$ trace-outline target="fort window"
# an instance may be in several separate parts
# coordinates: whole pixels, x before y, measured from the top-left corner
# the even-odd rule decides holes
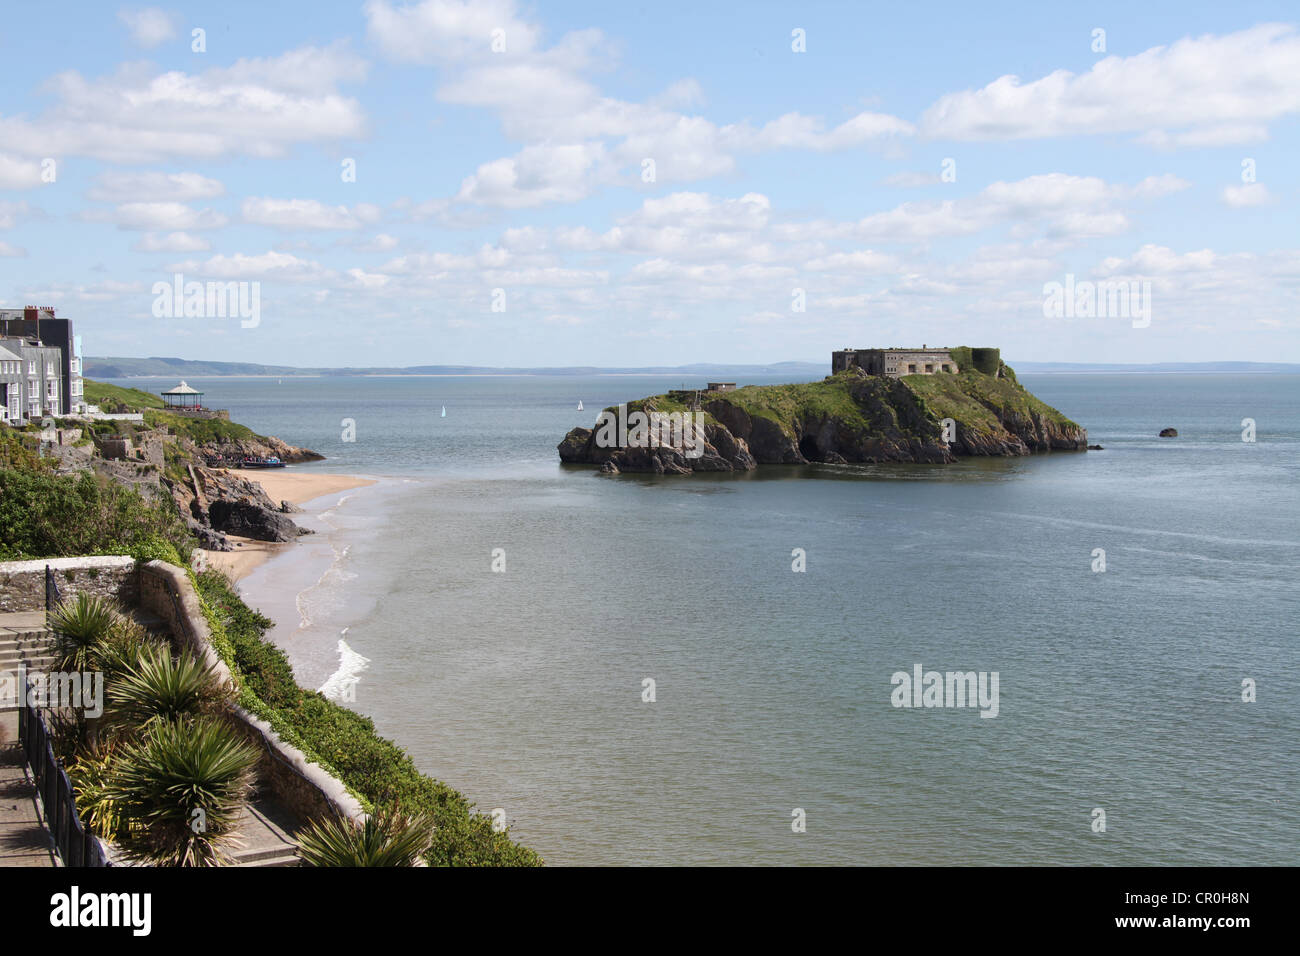
[[[942,371],[947,372],[951,371],[951,366],[946,363],[942,365]]]
[[[917,373],[917,364],[909,364],[908,369],[909,373]]]
[[[925,373],[929,374],[933,373],[934,369],[933,364],[925,364]]]

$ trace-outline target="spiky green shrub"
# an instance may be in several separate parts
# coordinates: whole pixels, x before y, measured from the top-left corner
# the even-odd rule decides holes
[[[111,687],[119,676],[136,666],[143,656],[166,647],[164,640],[148,631],[135,620],[122,616],[110,628],[98,646],[93,658],[94,669],[104,672],[106,685]]]
[[[92,833],[104,839],[119,841],[126,837],[129,831],[130,821],[125,813],[123,804],[112,796],[112,786],[117,755],[109,748],[94,750],[87,748],[78,752],[73,763],[66,768],[76,792],[76,804],[79,816]]]
[[[109,687],[108,715],[113,726],[147,727],[152,723],[219,711],[229,700],[230,694],[219,682],[212,668],[202,663],[188,652],[175,657],[163,646],[141,648],[136,661],[119,674]]]
[[[316,822],[298,835],[299,853],[304,865],[316,867],[412,867],[429,847],[434,827],[433,820],[425,815],[407,816],[392,810],[382,810],[370,816],[360,826],[345,818],[334,818]]]
[[[99,647],[120,616],[112,602],[102,597],[79,593],[70,601],[66,600],[48,614],[48,624],[56,633],[56,671],[82,671],[89,670]]]
[[[133,860],[152,866],[212,866],[228,864],[227,850],[238,843],[234,827],[250,785],[258,754],[226,724],[205,716],[194,721],[176,720],[154,722],[139,741],[122,747],[104,797],[121,805],[122,812],[130,821],[129,833],[122,843],[123,851]]]

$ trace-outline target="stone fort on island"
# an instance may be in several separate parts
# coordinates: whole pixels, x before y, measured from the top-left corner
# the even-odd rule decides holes
[[[960,370],[952,356],[950,348],[930,348],[924,344],[918,349],[889,348],[885,349],[845,349],[832,352],[832,374],[857,366],[869,374],[898,378],[905,375],[922,374],[956,373]]]

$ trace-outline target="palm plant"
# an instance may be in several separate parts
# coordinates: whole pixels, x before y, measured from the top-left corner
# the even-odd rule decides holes
[[[109,688],[108,715],[113,726],[147,727],[150,723],[215,712],[225,703],[228,693],[218,681],[211,667],[202,663],[193,654],[185,653],[174,659],[166,647],[145,645],[134,653],[134,662],[122,660],[123,667]]]
[[[95,653],[112,626],[121,618],[111,601],[101,597],[78,593],[72,601],[64,601],[48,613],[48,624],[57,634],[57,657],[54,670],[62,671],[84,671],[89,669]]]
[[[122,811],[131,822],[130,832],[123,842],[123,851],[133,859],[152,866],[214,866],[227,864],[226,848],[239,844],[235,831],[236,822],[249,788],[258,752],[239,738],[233,729],[213,717],[201,717],[192,721],[173,719],[152,722],[141,739],[122,748],[104,797],[121,805]]]
[[[88,749],[78,754],[67,767],[68,774],[75,787],[78,814],[91,832],[105,839],[120,840],[129,832],[130,820],[125,814],[123,805],[113,798],[111,791],[116,756],[109,748],[92,750]]]
[[[432,819],[423,815],[405,816],[392,809],[378,811],[359,826],[347,819],[337,818],[315,822],[298,836],[299,854],[306,866],[318,867],[413,867],[430,845],[434,826]]]
[[[92,660],[94,668],[104,673],[106,683],[111,685],[117,677],[137,665],[145,653],[165,647],[165,641],[152,634],[137,622],[127,617],[120,617],[109,629],[98,646]]]

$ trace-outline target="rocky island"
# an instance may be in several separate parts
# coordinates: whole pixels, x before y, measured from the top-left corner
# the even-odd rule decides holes
[[[650,440],[613,443],[603,439],[600,429],[573,428],[557,447],[562,463],[596,465],[607,473],[629,472],[687,474],[699,471],[747,471],[764,464],[917,462],[950,463],[963,456],[1015,456],[1052,451],[1085,451],[1088,446],[1086,430],[1024,389],[996,348],[924,349],[920,350],[872,350],[872,354],[835,352],[831,374],[819,382],[734,388],[720,382],[706,390],[674,391],[628,403],[623,417],[637,411],[658,417],[689,414],[703,427],[700,449],[684,448],[681,442]],[[608,408],[600,421],[617,411]],[[905,361],[920,356],[920,364]]]

